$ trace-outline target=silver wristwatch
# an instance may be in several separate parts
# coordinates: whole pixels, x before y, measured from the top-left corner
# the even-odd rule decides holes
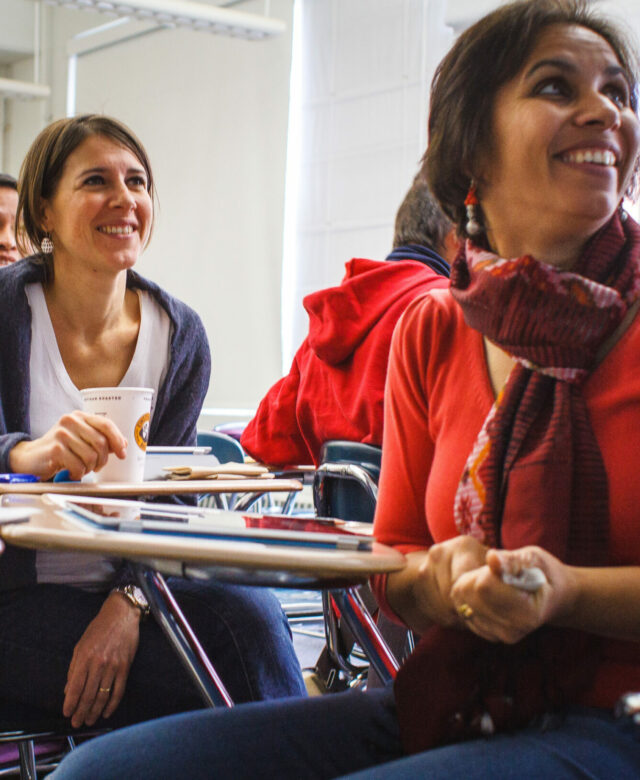
[[[142,590],[138,586],[131,584],[116,587],[111,591],[122,594],[126,598],[141,611],[143,619],[148,616],[150,612],[150,606]]]

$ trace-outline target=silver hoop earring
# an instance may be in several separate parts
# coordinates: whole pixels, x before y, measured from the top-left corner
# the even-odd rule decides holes
[[[52,254],[54,249],[53,243],[49,235],[47,235],[42,239],[41,244],[41,252],[44,254]]]

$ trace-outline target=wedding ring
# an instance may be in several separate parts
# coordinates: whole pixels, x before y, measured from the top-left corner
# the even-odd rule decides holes
[[[474,614],[473,610],[466,602],[457,607],[457,612],[463,619],[467,620],[471,618]]]
[[[99,687],[99,692],[102,693],[109,693],[111,689],[110,687]]]

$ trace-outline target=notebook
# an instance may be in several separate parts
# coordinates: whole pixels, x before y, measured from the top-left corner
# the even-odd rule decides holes
[[[44,499],[69,520],[96,528],[113,531],[196,537],[221,540],[247,541],[271,544],[343,550],[370,550],[373,543],[372,527],[368,524],[351,522],[330,518],[306,518],[284,515],[264,515],[209,508],[163,504],[117,499],[45,494]]]

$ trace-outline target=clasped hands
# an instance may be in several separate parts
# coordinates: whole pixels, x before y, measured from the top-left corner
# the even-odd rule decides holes
[[[436,623],[443,626],[464,628],[487,640],[511,644],[517,642],[542,625],[559,617],[570,606],[571,593],[569,568],[552,555],[541,548],[532,546],[508,551],[488,548],[470,536],[461,536],[433,546],[428,550],[408,556],[422,556],[415,574],[412,589],[417,608],[429,624]],[[504,583],[502,579],[503,572],[516,575],[527,567],[539,567],[548,581],[534,592],[528,592]]]

